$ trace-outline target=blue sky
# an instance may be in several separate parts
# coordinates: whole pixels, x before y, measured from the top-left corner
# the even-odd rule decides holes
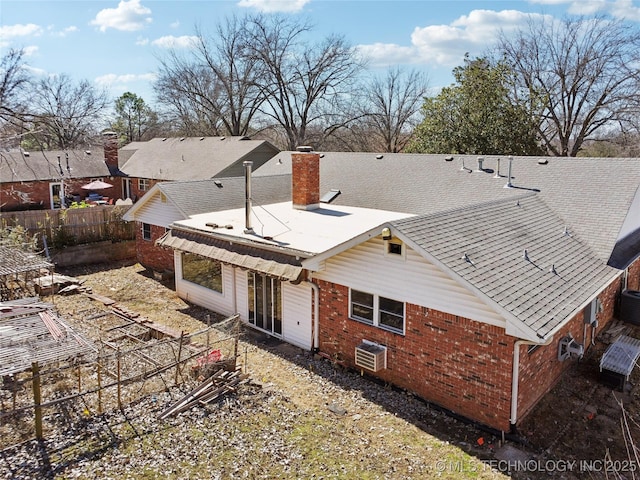
[[[147,103],[154,104],[152,85],[159,63],[158,58],[170,48],[187,49],[197,24],[205,31],[213,32],[216,24],[229,15],[262,12],[277,12],[309,19],[315,25],[314,34],[319,38],[334,33],[342,35],[370,58],[372,72],[398,65],[427,72],[433,89],[452,83],[451,70],[462,63],[465,51],[474,56],[482,54],[493,42],[500,29],[508,31],[524,24],[528,15],[548,15],[559,18],[572,14],[590,15],[603,14],[625,18],[640,25],[640,0],[533,0],[509,1],[415,0],[411,1],[367,0],[344,1],[334,0],[196,0],[192,1],[146,0],[101,1],[96,0],[0,0],[0,53],[4,54],[10,48],[25,48],[27,64],[35,75],[67,74],[76,80],[87,79],[107,89],[114,98],[129,90],[143,97]]]

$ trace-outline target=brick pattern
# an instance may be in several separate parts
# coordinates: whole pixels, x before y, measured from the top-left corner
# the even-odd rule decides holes
[[[104,134],[104,151],[105,163],[109,168],[111,173],[117,172],[119,168],[118,151],[118,139],[116,134]]]
[[[575,360],[570,359],[563,362],[557,360],[559,340],[570,333],[577,342],[583,344],[588,349],[594,333],[588,325],[586,338],[584,338],[584,312],[580,312],[560,331],[555,335],[550,345],[541,347],[529,353],[526,345],[520,347],[520,374],[518,408],[518,420],[520,420],[530,412],[541,397],[547,393],[560,379],[562,374]],[[614,318],[616,307],[616,302],[620,292],[621,282],[618,278],[598,296],[604,310],[596,315],[599,325],[595,333],[595,337],[608,327],[607,326]]]
[[[145,267],[158,272],[172,272],[174,269],[174,254],[173,249],[156,246],[155,242],[165,233],[165,228],[151,224],[151,240],[144,240],[142,237],[142,222],[136,222],[136,253],[138,262]]]
[[[42,209],[50,209],[50,183],[60,183],[54,180],[48,181],[19,182],[4,182],[0,184],[0,204],[3,210],[14,210],[26,205],[33,204],[41,205]],[[64,187],[66,194],[71,196],[78,195],[81,199],[85,199],[90,192],[81,188],[84,185],[90,182],[92,178],[75,178],[77,179],[64,180]],[[118,177],[111,180],[105,177],[105,181],[114,185],[114,187],[104,190],[101,193],[111,198],[120,198],[121,194],[121,181]]]
[[[138,200],[152,188],[155,184],[159,182],[159,180],[148,179],[147,182],[148,187],[144,190],[139,188],[139,178],[131,178],[131,186],[130,191],[131,197],[134,201],[134,202]]]
[[[320,155],[316,153],[292,153],[292,202],[294,208],[303,209],[308,209],[317,207],[319,203],[319,167]]]
[[[627,284],[627,288],[630,290],[640,290],[640,258],[630,265],[628,269]]]
[[[510,430],[511,402],[511,384],[515,338],[507,335],[504,329],[421,306],[406,304],[406,335],[398,335],[349,318],[349,287],[324,281],[317,281],[320,288],[320,351],[350,367],[355,368],[355,348],[364,338],[387,346],[387,368],[373,374],[384,380],[413,392],[425,399],[481,423],[503,431]],[[574,360],[557,361],[558,341],[570,332],[577,341],[583,342],[584,315],[581,311],[556,335],[550,345],[538,348],[529,355],[526,344],[520,347],[520,374],[518,404],[518,422],[530,411],[540,398],[551,389]],[[598,314],[599,325],[596,335],[614,318],[617,297],[620,290],[620,281],[616,280],[599,296],[604,311]],[[589,326],[586,345],[590,344],[592,332]]]
[[[320,291],[320,351],[354,369],[355,347],[364,339],[387,345],[387,369],[374,373],[384,380],[413,392],[421,397],[467,417],[501,430],[508,430],[509,426],[512,354],[513,338],[507,336],[501,328],[459,317],[416,305],[406,304],[406,335],[399,335],[353,320],[349,319],[348,287],[318,280]]]

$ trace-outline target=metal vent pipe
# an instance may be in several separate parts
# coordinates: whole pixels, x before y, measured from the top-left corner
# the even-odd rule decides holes
[[[245,171],[245,228],[244,233],[248,233],[253,234],[254,232],[251,224],[252,202],[252,188],[251,181],[252,169],[253,161],[244,161],[243,164]]]

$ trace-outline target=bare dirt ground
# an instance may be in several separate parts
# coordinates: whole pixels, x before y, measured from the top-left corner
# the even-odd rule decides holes
[[[114,410],[101,415],[89,414],[82,404],[71,404],[63,416],[57,409],[46,416],[45,442],[26,441],[13,448],[4,433],[17,429],[28,439],[33,434],[29,416],[10,420],[3,426],[0,456],[0,478],[256,478],[500,478],[504,472],[515,478],[640,478],[630,441],[639,437],[638,415],[640,371],[635,370],[625,393],[615,392],[598,381],[598,360],[607,344],[599,342],[588,356],[575,364],[520,427],[520,442],[501,438],[476,426],[454,418],[407,393],[343,369],[321,358],[247,329],[239,346],[240,361],[252,380],[235,394],[208,408],[198,408],[165,421],[158,421],[158,412],[185,393],[185,387],[154,391],[120,411]],[[178,299],[170,281],[158,281],[138,264],[85,267],[61,272],[82,279],[85,285],[156,322],[186,333],[201,330],[213,313]],[[85,321],[107,307],[82,295],[51,297],[58,310],[73,327],[95,339],[97,322]],[[601,462],[608,455],[612,462],[608,473]],[[627,425],[630,436],[622,435]],[[619,401],[624,402],[625,417]]]

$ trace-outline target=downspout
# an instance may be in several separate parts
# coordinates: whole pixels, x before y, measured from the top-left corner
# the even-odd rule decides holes
[[[542,344],[525,340],[517,340],[514,345],[513,359],[512,380],[511,403],[511,410],[510,421],[511,429],[514,431],[517,420],[519,377],[520,346],[525,345],[536,345],[545,346],[550,344],[554,337],[550,337],[546,342]]]
[[[235,266],[231,266],[232,272],[232,306],[233,314],[237,314],[239,313],[237,307],[237,297],[236,276],[236,268]]]
[[[319,289],[318,285],[309,279],[304,280],[310,285],[313,291],[313,298],[314,306],[312,326],[312,335],[311,350],[317,352],[319,349]]]

